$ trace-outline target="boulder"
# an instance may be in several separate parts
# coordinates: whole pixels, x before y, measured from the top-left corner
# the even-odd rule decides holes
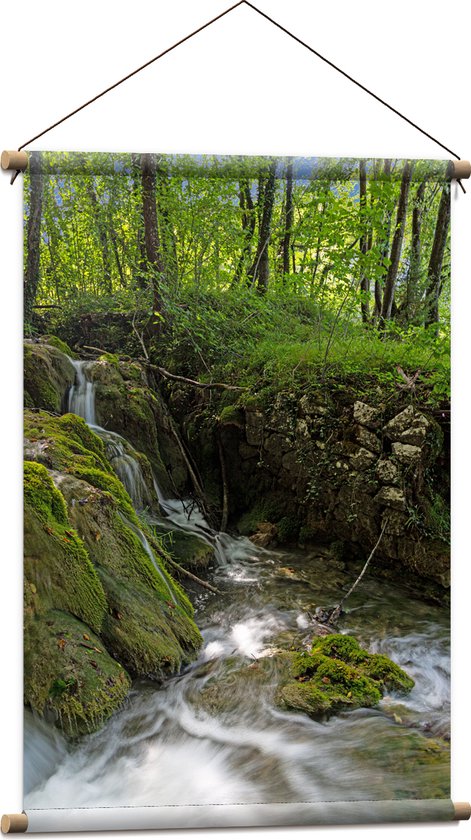
[[[368,469],[372,467],[376,461],[376,456],[370,451],[362,447],[360,447],[355,454],[350,456],[350,463],[354,470],[362,471]]]
[[[405,510],[406,506],[406,498],[403,490],[397,487],[391,486],[383,486],[373,499],[378,504],[397,510]]]
[[[60,413],[63,407],[64,396],[75,379],[75,370],[69,357],[57,347],[45,343],[26,341],[24,345],[24,401],[26,407],[42,409],[50,412]]]
[[[401,483],[402,477],[399,467],[389,458],[385,458],[378,461],[376,465],[376,474],[378,479],[381,483],[395,486]]]
[[[408,465],[412,465],[419,462],[422,455],[422,450],[419,446],[398,442],[394,442],[392,445],[392,452],[394,456],[401,464]]]
[[[371,406],[361,401],[355,401],[353,408],[353,415],[355,422],[374,430],[378,428],[379,424],[379,418],[380,414],[379,409]]]
[[[432,421],[412,406],[409,406],[394,417],[384,426],[383,431],[386,436],[392,441],[396,441],[420,447],[424,445],[432,425]]]
[[[152,533],[145,534],[125,490],[107,460],[103,444],[82,419],[70,414],[56,417],[44,412],[25,412],[25,452],[35,461],[25,464],[25,568],[26,592],[25,649],[29,670],[26,682],[26,701],[38,714],[50,713],[68,736],[95,730],[118,707],[130,689],[129,675],[156,678],[175,672],[194,657],[201,641],[187,596],[166,570],[166,552]]]
[[[373,453],[378,454],[381,452],[382,448],[381,442],[377,436],[362,425],[357,425],[355,428],[355,439],[362,447]]]

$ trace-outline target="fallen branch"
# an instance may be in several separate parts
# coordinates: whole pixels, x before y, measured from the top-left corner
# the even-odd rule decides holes
[[[215,594],[222,595],[223,593],[218,589],[195,575],[187,570],[171,558],[166,557],[166,561],[179,572],[193,581]]]
[[[379,546],[387,526],[389,520],[386,519],[381,530],[379,537],[362,569],[360,574],[355,581],[346,594],[332,610],[326,610],[322,616],[326,623],[333,623],[337,621],[342,612],[343,605],[353,592],[362,579],[376,551]]]
[[[174,374],[159,366],[151,364],[147,360],[143,360],[146,365],[151,369],[156,371],[165,378],[184,383],[198,388],[207,389],[241,391],[247,390],[247,387],[230,385],[225,383],[204,383],[189,378]]]

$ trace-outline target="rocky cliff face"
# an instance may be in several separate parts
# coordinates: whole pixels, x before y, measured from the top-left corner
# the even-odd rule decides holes
[[[246,534],[256,534],[261,545],[289,542],[303,544],[317,540],[334,541],[350,555],[367,558],[384,525],[385,529],[377,554],[383,568],[400,575],[406,571],[444,587],[449,583],[449,529],[447,469],[443,430],[432,416],[410,404],[393,407],[382,404],[374,405],[345,396],[311,391],[303,394],[288,393],[278,394],[270,407],[254,398],[242,406],[227,406],[218,410],[195,410],[186,421],[187,434],[214,499],[221,498],[221,471],[217,450],[217,437],[222,444],[230,505],[230,522]]]

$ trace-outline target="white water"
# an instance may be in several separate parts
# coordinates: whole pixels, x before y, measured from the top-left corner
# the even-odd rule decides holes
[[[93,363],[86,361],[81,361],[70,359],[75,369],[75,382],[70,388],[68,400],[68,411],[76,414],[81,417],[89,424],[95,424],[96,420],[95,411],[95,385],[87,376],[87,372]]]
[[[448,618],[445,612],[416,600],[408,591],[368,578],[354,594],[342,630],[356,635],[367,649],[388,654],[416,679],[416,686],[407,697],[386,696],[378,708],[344,713],[323,721],[313,721],[304,715],[280,711],[272,701],[277,681],[276,649],[312,637],[312,616],[317,605],[334,604],[339,592],[351,583],[351,573],[333,569],[331,561],[320,555],[263,551],[246,539],[212,532],[197,508],[181,501],[164,499],[156,486],[160,505],[173,526],[196,535],[215,547],[218,562],[213,581],[225,594],[217,597],[204,594],[197,597],[196,620],[205,640],[197,662],[160,688],[149,684],[137,685],[123,709],[100,731],[71,747],[45,727],[31,724],[25,746],[28,774],[25,801],[27,807],[87,807],[130,805],[172,805],[222,803],[292,802],[295,813],[299,802],[354,799],[388,799],[397,796],[425,797],[437,771],[406,751],[410,733],[425,731],[440,735],[447,733],[449,724],[449,673]],[[213,705],[201,702],[206,692],[216,689]],[[257,670],[267,667],[257,682]]]

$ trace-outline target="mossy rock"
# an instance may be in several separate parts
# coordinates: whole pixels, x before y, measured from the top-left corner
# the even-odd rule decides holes
[[[196,535],[168,528],[163,525],[158,527],[154,526],[154,532],[159,536],[166,551],[181,565],[185,568],[192,569],[207,569],[214,556],[214,548]]]
[[[99,640],[97,647],[109,656],[109,662],[127,669],[133,676],[159,678],[174,673],[193,658],[201,643],[201,636],[193,620],[193,608],[184,591],[167,570],[165,550],[154,536],[147,534],[147,540],[153,542],[153,554],[146,550],[143,524],[139,522],[128,495],[107,461],[102,441],[75,415],[52,416],[44,412],[25,412],[26,437],[25,450],[31,462],[25,466],[25,534],[27,595],[26,608],[30,620],[28,632],[47,638],[47,631],[38,624],[49,611],[58,610],[83,622],[88,634],[95,632]],[[91,729],[107,716],[108,705],[99,715],[95,704],[89,718],[76,709],[74,725],[79,732]],[[65,701],[71,686],[61,672],[54,676],[58,693]],[[77,690],[73,701],[88,707],[83,698],[78,663]],[[34,699],[36,688],[32,685],[26,700],[35,710],[40,707]],[[42,653],[32,641],[37,671]],[[73,725],[64,725],[60,715],[57,722],[69,733]],[[43,697],[44,685],[36,694]]]
[[[26,406],[59,413],[62,407],[65,393],[75,380],[75,370],[68,356],[57,347],[49,344],[27,341],[24,345],[24,398]]]
[[[47,607],[62,609],[77,616],[96,632],[100,631],[107,608],[105,595],[96,571],[90,559],[84,544],[70,522],[63,496],[56,488],[46,468],[38,463],[24,462],[24,551],[25,555],[24,568],[25,578],[40,600],[42,611]]]
[[[385,690],[405,693],[413,688],[414,682],[399,666],[382,654],[370,654],[361,648],[357,640],[350,636],[339,634],[331,634],[315,641],[310,652],[292,653],[290,680],[280,688],[277,694],[277,702],[282,708],[304,712],[312,716],[335,712],[344,708],[372,707],[378,704]]]
[[[121,360],[111,354],[106,354],[91,366],[90,374],[96,385],[96,408],[97,422],[105,428],[124,435],[134,448],[146,455],[156,476],[159,485],[163,493],[170,496],[184,489],[187,481],[187,471],[180,451],[171,432],[168,416],[163,407],[161,398],[147,384],[145,371],[139,363]]]
[[[67,343],[57,336],[48,334],[40,336],[39,341],[40,343],[48,345],[54,347],[59,350],[65,355],[73,359],[77,358],[77,354],[73,351]]]
[[[24,679],[25,701],[35,712],[59,726],[67,737],[74,737],[92,732],[100,727],[122,704],[131,687],[131,680],[123,667],[111,657],[104,647],[102,640],[91,631],[89,627],[67,612],[52,610],[40,615],[27,614],[25,620],[24,645]]]

